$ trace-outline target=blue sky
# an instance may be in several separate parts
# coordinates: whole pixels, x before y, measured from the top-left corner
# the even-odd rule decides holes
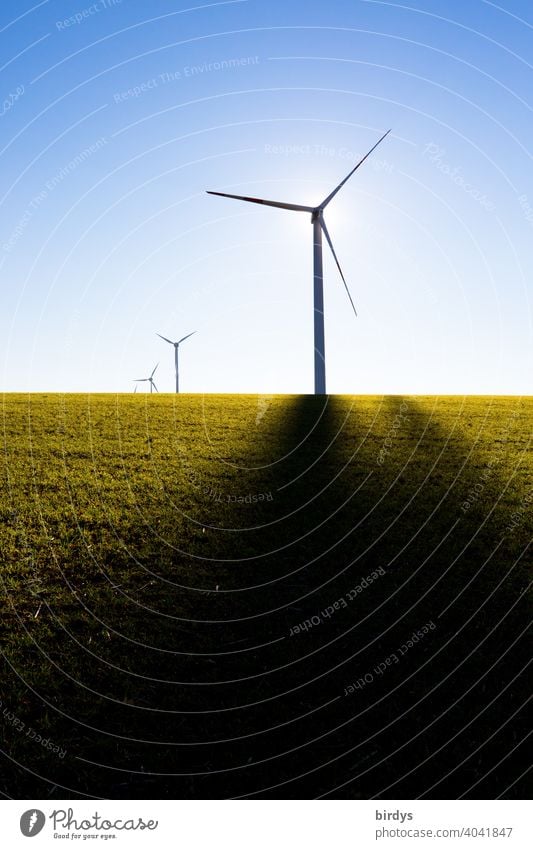
[[[158,389],[173,390],[173,353],[155,332],[174,338],[198,331],[181,349],[181,388],[193,392],[310,392],[313,375],[311,227],[307,216],[206,196],[206,188],[308,204],[322,200],[389,126],[391,134],[331,203],[326,220],[360,315],[354,318],[332,259],[325,252],[325,306],[328,391],[348,393],[531,393],[533,185],[531,162],[531,5],[527,2],[383,2],[365,1],[187,3],[132,0],[5,2],[0,7],[1,72],[0,271],[3,308],[0,315],[2,382],[4,391],[127,391],[159,361]]]

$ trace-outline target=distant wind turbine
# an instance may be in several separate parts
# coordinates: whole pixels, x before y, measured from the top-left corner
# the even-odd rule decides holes
[[[388,130],[328,196],[316,207],[273,201],[254,197],[242,196],[212,191],[206,192],[213,195],[246,201],[293,211],[299,211],[311,213],[311,221],[313,225],[313,251],[314,267],[313,271],[314,291],[314,376],[315,394],[326,394],[325,363],[324,316],[323,281],[322,246],[322,231],[325,236],[340,274],[354,312],[356,316],[357,314],[353,301],[333,246],[324,218],[324,210],[342,187],[367,158],[392,130]]]
[[[154,368],[150,376],[146,378],[139,379],[135,379],[134,383],[145,382],[149,382],[150,386],[150,395],[155,388],[156,393],[158,390],[153,379],[153,376],[159,364],[158,362]]]
[[[191,336],[197,332],[195,331],[178,340],[180,341],[175,342],[157,333],[158,336],[165,341],[174,346],[175,375],[176,387],[175,391],[179,394],[179,379],[178,356],[178,351],[179,345]]]

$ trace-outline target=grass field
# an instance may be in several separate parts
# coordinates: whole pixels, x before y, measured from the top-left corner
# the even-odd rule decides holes
[[[1,499],[1,713],[4,756],[0,762],[0,786],[7,795],[23,798],[107,797],[172,798],[280,797],[391,798],[523,797],[526,793],[527,596],[533,478],[530,445],[533,399],[496,397],[370,397],[143,395],[50,395],[3,396],[4,476]]]

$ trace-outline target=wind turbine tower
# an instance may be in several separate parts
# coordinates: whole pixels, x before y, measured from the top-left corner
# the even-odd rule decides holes
[[[176,393],[179,393],[179,376],[178,353],[179,345],[191,336],[197,332],[195,331],[178,340],[180,341],[175,342],[157,333],[159,337],[168,343],[174,346],[175,375]]]
[[[324,219],[324,210],[348,180],[390,132],[389,129],[365,155],[339,184],[318,206],[314,207],[275,201],[252,197],[229,194],[221,192],[207,191],[208,194],[240,200],[288,210],[306,212],[311,214],[311,222],[313,226],[313,283],[314,305],[314,380],[315,394],[326,394],[325,355],[324,316],[322,241],[323,232],[340,274],[355,315],[357,315],[353,301],[336,254]]]
[[[135,379],[134,383],[145,382],[149,382],[150,386],[150,395],[154,389],[157,393],[158,390],[153,379],[156,370],[159,364],[158,362],[154,368],[150,376],[146,378],[139,379]]]

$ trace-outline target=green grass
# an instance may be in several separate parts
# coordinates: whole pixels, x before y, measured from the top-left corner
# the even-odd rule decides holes
[[[4,475],[0,507],[2,677],[0,691],[5,757],[0,763],[0,787],[11,796],[222,797],[252,794],[265,797],[390,797],[519,796],[524,793],[524,717],[527,609],[525,596],[533,479],[530,446],[533,399],[473,397],[336,397],[290,396],[56,395],[5,395],[3,399]],[[412,633],[430,621],[436,625],[394,663],[390,658]],[[376,569],[382,573],[347,604],[336,603]],[[373,679],[345,697],[345,687],[371,673]],[[295,635],[294,626],[319,615],[321,622]]]

